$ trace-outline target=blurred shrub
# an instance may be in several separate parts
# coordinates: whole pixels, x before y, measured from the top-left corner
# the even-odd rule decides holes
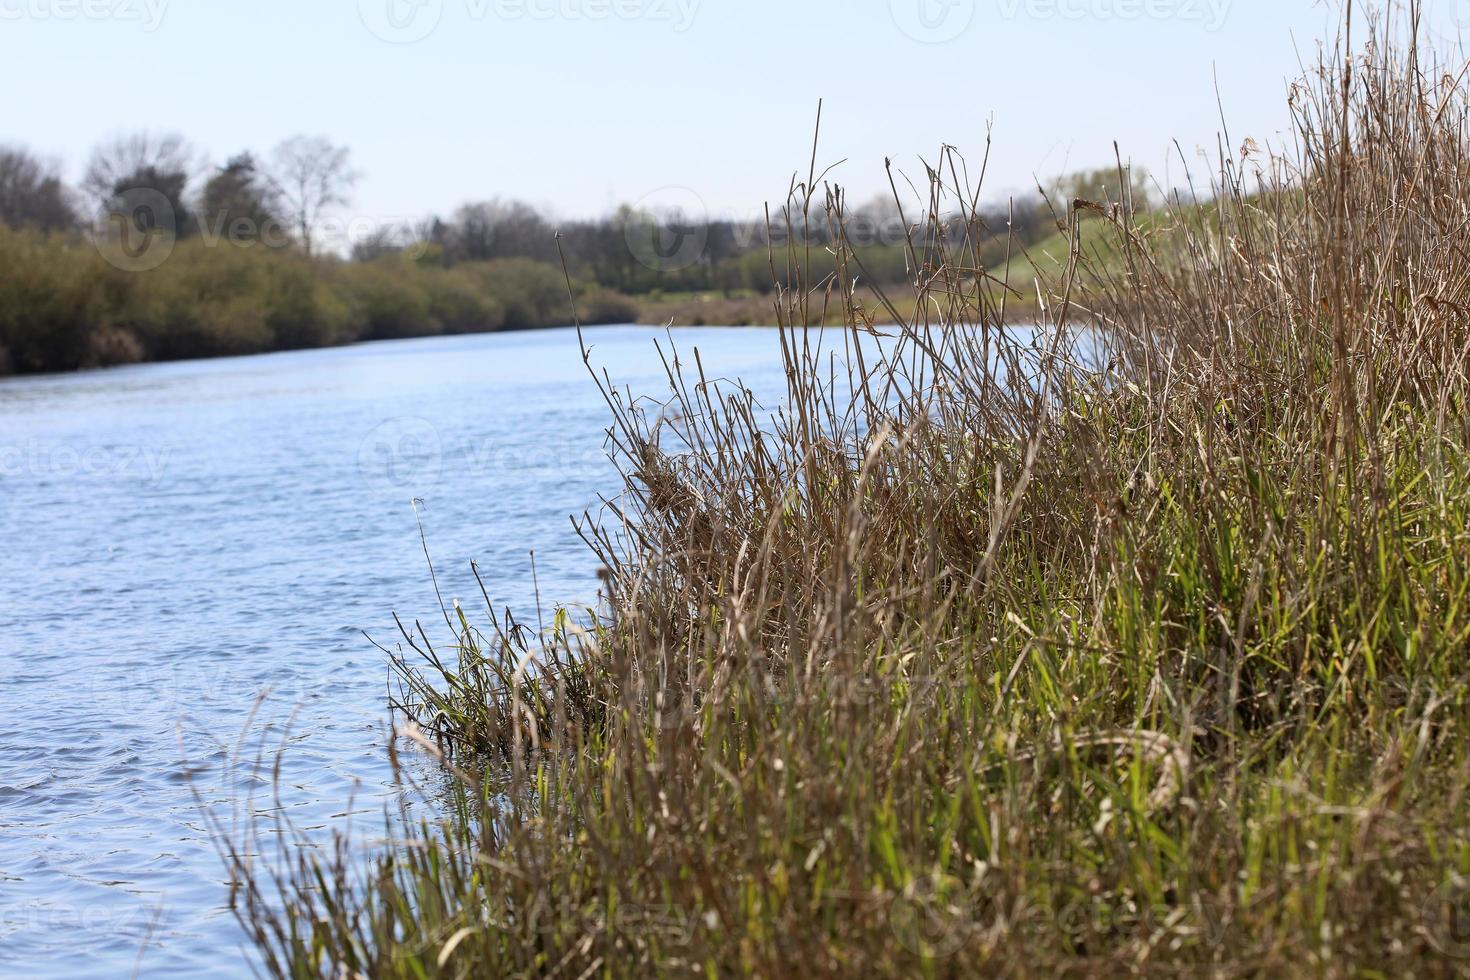
[[[340,284],[341,271],[328,262],[310,259],[298,252],[277,250],[266,254],[271,258],[267,321],[271,329],[274,348],[280,350],[333,345],[351,342],[359,338],[360,328],[354,317],[354,311]]]
[[[21,372],[73,369],[95,365],[88,339],[109,321],[100,258],[86,244],[28,231],[14,231],[0,224],[0,344],[9,354],[0,363],[8,361],[11,369]]]
[[[429,290],[424,286],[422,275],[405,263],[392,258],[373,262],[343,266],[343,278],[358,327],[357,338],[370,340],[425,336],[441,333],[439,323],[432,313]]]
[[[63,237],[0,229],[0,373],[51,371],[140,361],[241,354],[382,339],[552,326],[570,323],[566,281],[560,269],[531,259],[508,259],[466,264],[447,269],[394,254],[363,262],[308,257],[294,249],[273,249],[258,243],[184,241],[159,268],[129,273],[111,266],[83,236]],[[586,323],[632,322],[638,312],[627,297],[601,289],[577,287]]]
[[[509,330],[569,324],[571,320],[565,277],[560,270],[546,263],[530,259],[512,258],[465,264],[455,267],[455,271],[468,276],[484,292],[495,297],[504,307],[503,326]]]
[[[639,306],[628,296],[601,288],[595,288],[588,291],[578,299],[578,312],[582,321],[587,324],[624,324],[637,322],[640,310]]]
[[[469,333],[497,330],[505,325],[506,309],[500,299],[486,291],[472,276],[459,269],[450,270],[428,268],[418,270],[429,292],[430,310],[444,333]]]
[[[178,243],[169,259],[156,269],[128,274],[131,287],[122,314],[123,322],[141,339],[151,359],[170,359],[252,353],[272,348],[274,337],[268,317],[272,280],[266,265],[274,259],[265,250],[224,244],[211,247],[198,240]]]

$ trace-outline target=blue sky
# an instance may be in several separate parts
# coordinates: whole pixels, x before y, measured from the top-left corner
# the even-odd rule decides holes
[[[520,197],[566,217],[593,215],[671,185],[691,188],[714,212],[747,214],[783,194],[792,171],[805,168],[817,99],[826,99],[822,161],[848,160],[835,174],[861,200],[882,188],[885,155],[910,168],[947,140],[979,163],[988,118],[996,123],[989,196],[1027,187],[1032,176],[1109,163],[1115,139],[1128,156],[1177,182],[1179,165],[1165,168],[1173,138],[1189,152],[1215,145],[1215,77],[1234,138],[1274,142],[1286,124],[1285,85],[1336,23],[1336,7],[1310,0],[385,0],[0,0],[0,142],[19,142],[60,161],[75,180],[95,140],[135,129],[180,132],[215,163],[241,149],[264,151],[293,133],[323,134],[350,147],[362,172],[353,211],[393,218],[448,212],[465,199]],[[1437,0],[1451,20],[1470,0]]]

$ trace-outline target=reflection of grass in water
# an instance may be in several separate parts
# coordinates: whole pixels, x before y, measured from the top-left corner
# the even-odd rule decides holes
[[[608,605],[590,634],[561,619],[533,632],[446,616],[452,646],[397,665],[425,738],[462,772],[453,812],[356,878],[332,855],[305,855],[285,882],[288,914],[271,913],[264,881],[243,896],[240,913],[279,975],[927,975],[1163,972],[1435,974],[1453,972],[1467,841],[1470,463],[1465,458],[1470,265],[1460,230],[1470,189],[1465,89],[1406,63],[1383,27],[1360,83],[1332,64],[1296,95],[1300,177],[1290,187],[1252,186],[1225,166],[1216,203],[1140,234],[1126,211],[1076,220],[1056,273],[1037,263],[1047,322],[1087,327],[1043,332],[1039,349],[999,330],[996,300],[968,274],[963,241],[930,242],[931,270],[911,299],[927,315],[872,359],[844,330],[783,333],[790,402],[772,426],[742,392],[714,397],[696,355],[669,372],[682,419],[676,430],[619,391],[606,392],[626,491],[582,531],[607,568]],[[791,255],[797,284],[781,297],[784,322],[805,323],[828,295]],[[497,766],[511,782],[478,813],[464,801],[492,794],[482,773]],[[1103,345],[1105,371],[1085,370],[1082,343]],[[1000,384],[985,367],[998,357],[1026,384]],[[1112,241],[1113,261],[1084,249],[1084,234]],[[836,305],[850,277],[837,253]]]

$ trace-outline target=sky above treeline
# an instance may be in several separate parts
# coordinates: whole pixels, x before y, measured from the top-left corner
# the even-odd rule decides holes
[[[942,142],[957,145],[978,172],[989,122],[995,126],[987,198],[1027,190],[1038,177],[1111,163],[1113,143],[1171,187],[1184,181],[1175,139],[1196,165],[1221,130],[1216,88],[1234,142],[1278,143],[1287,127],[1286,86],[1337,27],[1337,5],[1307,0],[0,0],[0,142],[25,144],[78,181],[93,143],[129,131],[177,132],[193,143],[203,167],[246,149],[262,154],[293,133],[319,134],[350,147],[361,173],[352,212],[388,221],[449,212],[465,200],[521,198],[564,218],[595,217],[626,201],[683,196],[722,216],[755,216],[763,202],[781,200],[794,171],[806,171],[818,98],[825,100],[820,163],[844,162],[833,174],[857,203],[885,189],[884,157],[919,176]],[[1470,22],[1470,0],[1429,0],[1436,32],[1449,39]]]

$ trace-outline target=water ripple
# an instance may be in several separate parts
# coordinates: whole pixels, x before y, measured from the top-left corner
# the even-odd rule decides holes
[[[145,976],[249,976],[250,954],[228,907],[228,886],[208,816],[227,828],[280,807],[304,829],[376,824],[395,793],[385,756],[384,663],[360,631],[391,641],[394,609],[431,627],[438,614],[409,500],[418,498],[445,597],[480,598],[467,561],[480,558],[495,602],[531,612],[530,550],[546,597],[591,602],[596,570],[566,521],[615,485],[601,453],[605,405],[583,373],[571,331],[410,341],[5,381],[0,387],[0,577],[0,681],[7,724],[0,726],[0,975],[42,977]],[[699,345],[708,365],[776,390],[777,339],[770,332],[711,330],[681,332],[680,345]],[[662,391],[659,362],[647,329],[611,328],[595,332],[595,362],[639,392]],[[268,776],[284,738],[278,800]]]

